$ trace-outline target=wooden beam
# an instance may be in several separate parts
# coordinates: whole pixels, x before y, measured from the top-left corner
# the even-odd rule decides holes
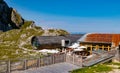
[[[92,44],[90,47],[90,54],[92,54]]]
[[[97,46],[96,44],[96,50],[100,49],[99,48],[98,44]]]
[[[104,50],[104,45],[102,45],[102,50]]]
[[[110,50],[110,46],[108,46],[108,52]]]

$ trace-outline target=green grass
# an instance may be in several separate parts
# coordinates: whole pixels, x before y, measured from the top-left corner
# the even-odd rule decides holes
[[[97,64],[99,65],[95,65],[90,67],[86,67],[81,69],[74,70],[70,73],[97,73],[106,72],[106,73],[113,70],[112,69],[112,68],[104,64]]]
[[[116,63],[112,62],[113,63],[108,63],[108,65],[115,65],[120,66],[120,63]]]
[[[106,65],[110,65],[113,66],[114,69],[120,69],[120,63],[117,62],[112,62],[112,63],[106,63]],[[114,66],[116,66],[115,68]],[[113,66],[113,65],[115,65]]]
[[[105,73],[109,73],[108,72],[113,70],[114,69],[120,69],[120,63],[111,62],[107,62],[109,63],[100,64],[89,67],[84,67],[86,68],[77,69],[70,72],[73,73],[103,73],[101,72]],[[114,68],[114,67],[115,66],[118,66],[118,68]],[[113,67],[109,65],[113,65]]]
[[[60,29],[56,31],[58,32],[56,33],[59,33],[61,35],[69,34],[67,31]]]
[[[19,49],[19,45],[21,44],[21,40],[22,41],[27,43],[23,45],[24,48],[31,49],[33,48],[31,44],[31,39],[27,39],[29,38],[36,35],[40,36],[44,33],[43,30],[31,29],[13,29],[15,30],[6,31],[8,32],[1,33],[0,38],[1,39],[0,42],[1,40],[0,47],[0,60],[14,59],[19,58],[25,58],[29,56],[31,55],[29,54],[34,54],[39,55],[34,52],[31,52],[23,53],[24,49],[23,51],[20,47]]]
[[[24,29],[30,26],[33,22],[34,21],[25,21],[21,28]]]
[[[44,34],[44,30],[40,27],[30,28],[26,28],[29,27],[31,25],[32,21],[26,21],[22,27],[20,28],[22,29],[15,29],[5,32],[1,32],[0,30],[0,60],[12,59],[21,58],[25,58],[31,56],[32,56],[32,54],[40,55],[38,54],[40,53],[36,54],[35,52],[30,52],[24,53],[24,50],[19,47],[19,45],[23,42],[25,42],[25,44],[21,46],[28,49],[29,50],[33,49],[32,45],[31,44],[31,38],[34,36],[40,36]],[[58,34],[64,34],[64,31],[62,30],[55,30],[56,31],[60,31],[62,32]],[[56,32],[53,32],[54,33],[56,34]],[[66,30],[65,33],[67,33]],[[52,30],[53,31],[54,31],[54,29]]]

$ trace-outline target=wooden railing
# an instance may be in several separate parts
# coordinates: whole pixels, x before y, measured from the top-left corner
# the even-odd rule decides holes
[[[93,65],[100,62],[101,61],[108,59],[106,58],[114,57],[116,51],[114,50],[112,50],[112,51],[100,53],[100,54],[93,55],[93,57],[91,58],[85,58],[84,60],[84,57],[76,55],[72,54],[74,55],[68,55],[63,53],[61,54],[55,54],[47,56],[40,58],[23,59],[21,59],[14,61],[10,60],[6,61],[0,61],[0,73],[10,73],[14,71],[24,70],[32,68],[36,68],[45,66],[54,64],[59,63],[65,62],[70,63],[76,65],[80,67]]]
[[[76,65],[80,67],[82,67],[82,56],[77,55],[73,54],[74,55],[66,55],[66,62]]]
[[[83,66],[89,66],[94,65],[98,63],[103,63],[109,60],[112,60],[113,57],[115,57],[116,50],[112,50],[110,51],[96,54],[94,54],[92,58],[86,59],[83,60]]]
[[[66,61],[66,55],[64,54],[53,54],[55,55],[51,55],[40,58],[28,59],[24,59],[13,61],[12,60],[6,61],[0,61],[0,73],[11,73],[13,71],[26,70],[27,69],[40,67],[54,64],[64,62]]]

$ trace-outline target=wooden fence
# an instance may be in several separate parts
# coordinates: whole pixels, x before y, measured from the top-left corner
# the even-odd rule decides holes
[[[80,67],[82,67],[82,56],[77,55],[73,54],[74,55],[66,55],[66,62],[76,65]]]
[[[10,61],[0,61],[0,73],[11,73],[13,71],[26,70],[27,69],[40,67],[54,64],[64,62],[66,61],[66,55],[64,54],[53,54],[55,55],[51,55],[40,58],[28,59],[26,59],[14,61],[8,60]]]
[[[32,68],[36,68],[45,66],[54,64],[59,63],[65,62],[70,63],[76,65],[80,67],[94,65],[92,64],[99,63],[101,61],[105,60],[111,57],[114,57],[115,53],[115,52],[113,49],[112,51],[100,53],[100,54],[93,55],[93,57],[91,58],[85,58],[84,60],[84,57],[76,55],[72,54],[74,55],[68,55],[63,53],[61,54],[55,54],[47,56],[40,58],[24,59],[19,60],[15,61],[10,61],[12,60],[6,61],[0,61],[0,73],[10,73],[14,71],[24,70]]]
[[[104,63],[108,61],[113,59],[113,57],[115,57],[116,50],[112,50],[110,51],[106,52],[108,51],[104,52],[92,54],[94,55],[90,58],[86,59],[83,60],[83,66],[89,66],[94,65],[100,63]]]

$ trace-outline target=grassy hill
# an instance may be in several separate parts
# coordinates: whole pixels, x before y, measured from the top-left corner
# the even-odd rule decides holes
[[[52,29],[44,30],[40,27],[36,26],[33,26],[32,21],[26,21],[22,27],[20,28],[22,29],[15,29],[5,32],[0,32],[0,58],[1,60],[10,59],[21,58],[25,58],[31,56],[37,56],[35,55],[39,56],[41,54],[35,51],[33,51],[33,48],[31,44],[31,38],[34,36],[40,36],[45,35],[43,36],[47,36],[51,35],[49,36],[64,35],[69,33],[64,30],[58,29]]]

